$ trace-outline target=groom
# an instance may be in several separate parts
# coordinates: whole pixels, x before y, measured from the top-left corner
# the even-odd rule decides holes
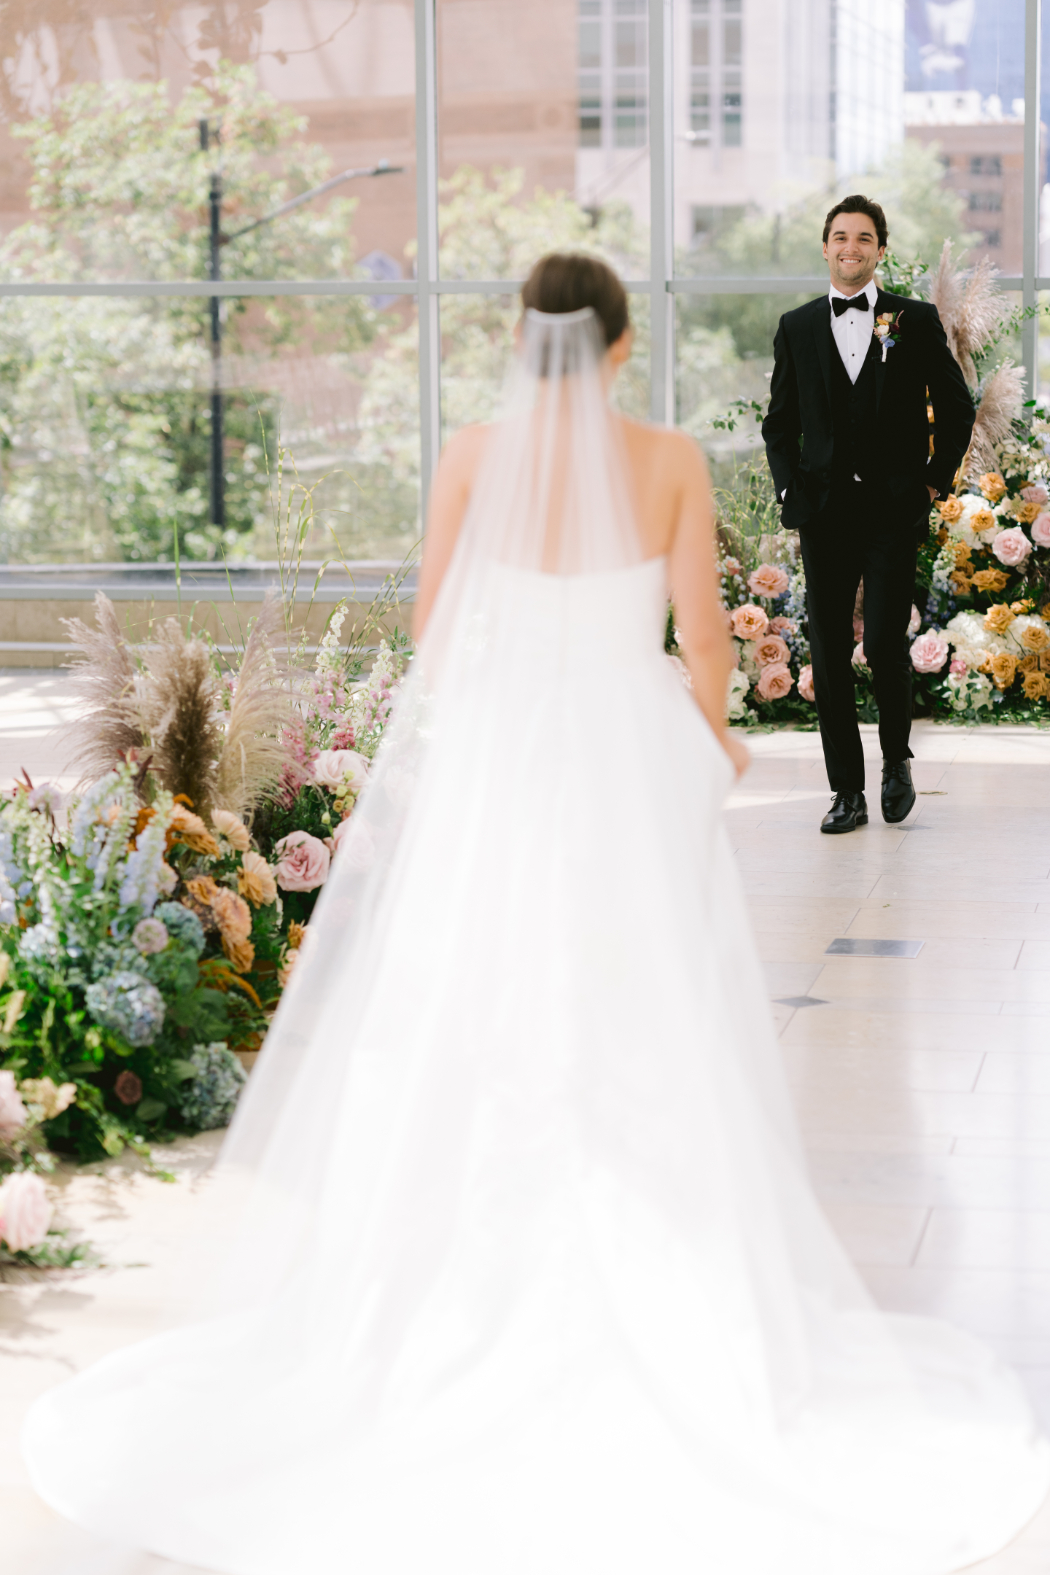
[[[867,822],[864,761],[857,719],[853,670],[853,613],[859,581],[864,581],[864,653],[873,678],[883,758],[881,809],[890,824],[903,820],[916,802],[910,767],[911,671],[906,638],[914,591],[917,549],[934,499],[948,494],[970,439],[974,411],[967,385],[949,347],[935,306],[886,293],[873,282],[889,236],[882,206],[855,194],[837,203],[827,215],[823,237],[831,284],[828,294],[783,315],[775,338],[770,403],[762,431],[785,528],[798,531],[805,574],[814,689],[825,760],[834,802],[819,829],[844,834]],[[935,453],[930,453],[927,396],[934,409]]]

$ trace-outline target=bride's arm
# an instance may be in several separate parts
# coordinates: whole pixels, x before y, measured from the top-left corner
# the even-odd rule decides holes
[[[455,549],[474,481],[484,428],[473,426],[461,430],[447,443],[442,451],[431,488],[422,562],[413,612],[413,636],[417,643],[422,634]]]
[[[692,440],[678,433],[666,435],[674,450],[678,503],[677,519],[669,557],[671,593],[681,648],[693,682],[695,698],[720,743],[729,755],[740,776],[750,760],[746,746],[726,727],[725,712],[728,679],[734,663],[732,646],[719,593],[714,530],[714,510],[707,464],[700,450]]]

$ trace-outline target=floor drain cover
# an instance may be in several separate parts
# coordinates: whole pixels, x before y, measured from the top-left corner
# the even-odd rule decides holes
[[[842,955],[866,957],[916,958],[925,942],[920,940],[898,939],[867,939],[851,937],[840,937],[834,939],[826,949],[826,955]]]

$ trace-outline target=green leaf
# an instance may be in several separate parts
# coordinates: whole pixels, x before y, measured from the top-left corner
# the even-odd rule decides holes
[[[166,1104],[154,1098],[147,1097],[141,1100],[137,1106],[135,1111],[137,1118],[145,1122],[153,1123],[161,1118],[167,1110]]]

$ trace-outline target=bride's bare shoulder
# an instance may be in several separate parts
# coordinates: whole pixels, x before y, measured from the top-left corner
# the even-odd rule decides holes
[[[679,430],[641,422],[627,417],[620,417],[627,442],[636,462],[646,467],[659,467],[662,472],[670,472],[682,478],[706,474],[706,462],[699,446],[689,435]]]
[[[486,424],[476,423],[462,428],[449,438],[443,447],[441,455],[441,467],[452,477],[468,481],[473,478],[483,449],[492,426]]]

